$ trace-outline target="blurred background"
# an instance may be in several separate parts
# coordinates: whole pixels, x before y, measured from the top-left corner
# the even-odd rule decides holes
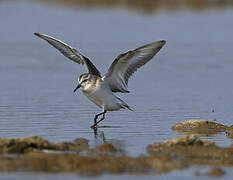
[[[168,11],[177,10],[187,9],[190,10],[204,10],[208,8],[220,9],[221,8],[228,7],[233,5],[233,1],[231,0],[145,0],[147,1],[139,0],[71,0],[67,1],[63,0],[46,0],[42,2],[48,3],[59,4],[66,6],[78,8],[78,7],[101,8],[111,8],[115,9],[118,8],[122,8],[126,10],[144,13],[149,14],[157,12],[163,10],[170,10]]]
[[[47,43],[33,35],[34,32],[45,33],[60,39],[71,45],[83,54],[91,59],[100,70],[104,74],[116,56],[129,50],[151,42],[164,39],[167,43],[156,56],[153,60],[139,70],[129,81],[130,94],[117,94],[133,108],[136,112],[122,111],[108,113],[104,125],[114,126],[110,128],[100,129],[99,133],[109,141],[121,144],[129,155],[135,156],[146,152],[146,146],[154,142],[162,141],[178,136],[170,129],[175,123],[194,118],[200,119],[211,120],[227,125],[232,125],[233,115],[232,76],[233,58],[233,0],[227,0],[71,0],[0,0],[0,137],[18,137],[34,135],[39,135],[49,140],[58,142],[66,140],[70,140],[80,137],[89,139],[92,146],[101,143],[101,139],[94,135],[90,127],[93,122],[93,118],[100,110],[80,92],[73,94],[73,90],[77,84],[77,77],[86,71],[85,67],[74,63],[67,59]],[[213,141],[222,146],[226,146],[232,143],[232,139],[228,139],[223,133],[202,138]],[[182,172],[175,172],[166,176],[167,179],[194,178],[195,169]],[[226,179],[231,177],[231,168],[225,177]],[[38,179],[44,177],[39,175]]]

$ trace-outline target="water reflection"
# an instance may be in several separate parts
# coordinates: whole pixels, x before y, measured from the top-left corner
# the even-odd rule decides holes
[[[125,152],[125,142],[126,141],[117,139],[113,138],[115,139],[110,139],[106,138],[105,134],[103,130],[95,129],[93,129],[94,136],[95,142],[95,146],[96,146],[104,144],[112,144],[118,151],[119,152],[124,154]]]
[[[104,131],[100,131],[97,129],[93,129],[95,142],[96,145],[105,144],[106,143],[106,139],[104,133]]]
[[[70,7],[74,7],[78,8],[82,7],[101,8],[123,8],[129,10],[137,11],[145,13],[151,13],[156,12],[162,9],[171,10],[189,9],[198,10],[203,10],[209,8],[222,8],[228,6],[232,6],[233,4],[233,0],[211,0],[213,1],[205,0],[172,0],[174,1],[166,0],[145,0],[147,1],[141,0],[87,0],[89,1],[81,0],[72,0],[68,1],[62,0],[42,0],[43,2],[55,4],[59,4]]]

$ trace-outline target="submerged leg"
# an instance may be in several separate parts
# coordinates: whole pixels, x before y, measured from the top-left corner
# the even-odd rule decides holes
[[[96,115],[94,119],[94,124],[90,127],[94,129],[95,128],[97,128],[97,124],[104,120],[105,118],[105,113],[107,112],[105,109],[104,111]],[[100,115],[103,115],[101,119],[98,121],[97,120]]]

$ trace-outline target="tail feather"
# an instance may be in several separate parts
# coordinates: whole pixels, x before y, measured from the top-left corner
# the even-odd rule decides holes
[[[128,106],[124,106],[131,111],[133,111],[134,113],[134,111],[131,107],[127,105]]]
[[[122,100],[121,99],[117,97],[117,98],[120,102],[120,105],[123,106],[121,107],[125,109],[126,108],[130,110],[130,111],[134,111],[131,107]]]

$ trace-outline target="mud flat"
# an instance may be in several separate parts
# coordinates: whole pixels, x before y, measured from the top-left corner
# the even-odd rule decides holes
[[[223,148],[216,145],[215,143],[207,141],[202,141],[198,136],[193,135],[183,136],[163,142],[158,142],[147,146],[148,154],[142,156],[134,157],[128,156],[121,150],[111,144],[104,144],[91,148],[88,144],[88,140],[80,138],[70,142],[52,143],[40,137],[36,136],[15,139],[1,138],[0,141],[0,172],[23,172],[27,171],[34,172],[44,172],[61,173],[65,172],[76,173],[80,175],[91,176],[96,176],[105,173],[115,174],[130,173],[136,174],[155,173],[167,173],[173,170],[182,170],[193,165],[206,165],[212,167],[210,171],[206,172],[205,175],[213,176],[224,175],[224,170],[220,171],[220,167],[233,166],[233,146]]]

